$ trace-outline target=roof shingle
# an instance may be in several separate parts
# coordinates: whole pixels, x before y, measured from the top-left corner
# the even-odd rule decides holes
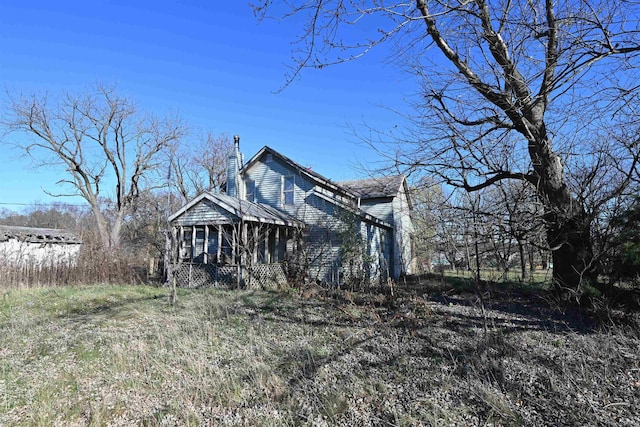
[[[339,182],[336,184],[353,193],[362,199],[395,197],[399,192],[404,180],[404,175],[397,175],[393,176],[389,176]]]

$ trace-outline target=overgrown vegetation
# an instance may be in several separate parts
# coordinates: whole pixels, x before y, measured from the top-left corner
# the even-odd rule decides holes
[[[166,288],[119,286],[16,290],[4,290],[0,302],[0,425],[487,425],[638,425],[640,418],[640,335],[636,318],[605,327],[575,313],[559,311],[533,293],[526,298],[489,287],[484,289],[482,308],[477,295],[432,280],[385,292],[365,294],[310,288],[303,292],[181,290],[176,306],[168,304]]]

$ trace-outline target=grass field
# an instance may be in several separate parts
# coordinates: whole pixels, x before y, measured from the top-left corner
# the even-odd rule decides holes
[[[0,425],[122,425],[350,425],[416,426],[421,425],[640,425],[640,339],[637,324],[604,328],[574,313],[561,313],[534,296],[488,293],[481,304],[474,294],[433,287],[429,289],[396,289],[394,296],[308,289],[305,293],[256,291],[180,290],[177,305],[168,304],[166,288],[138,286],[93,286],[89,287],[0,291]]]

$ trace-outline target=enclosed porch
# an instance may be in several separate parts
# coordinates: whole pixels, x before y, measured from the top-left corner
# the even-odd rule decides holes
[[[211,286],[237,288],[277,288],[287,284],[287,273],[286,262],[291,259],[299,248],[301,224],[287,215],[267,206],[240,200],[225,195],[208,193],[205,197],[188,205],[170,218],[171,234],[169,256],[170,276],[175,279],[178,286],[189,287]]]

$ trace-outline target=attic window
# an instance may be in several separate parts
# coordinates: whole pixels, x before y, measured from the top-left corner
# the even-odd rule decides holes
[[[284,205],[294,205],[294,176],[283,176],[283,186],[282,199]]]
[[[273,161],[273,157],[272,153],[267,153],[265,157],[265,163],[272,163]]]
[[[255,181],[251,180],[247,180],[245,183],[246,196],[246,200],[251,202],[255,202]]]

